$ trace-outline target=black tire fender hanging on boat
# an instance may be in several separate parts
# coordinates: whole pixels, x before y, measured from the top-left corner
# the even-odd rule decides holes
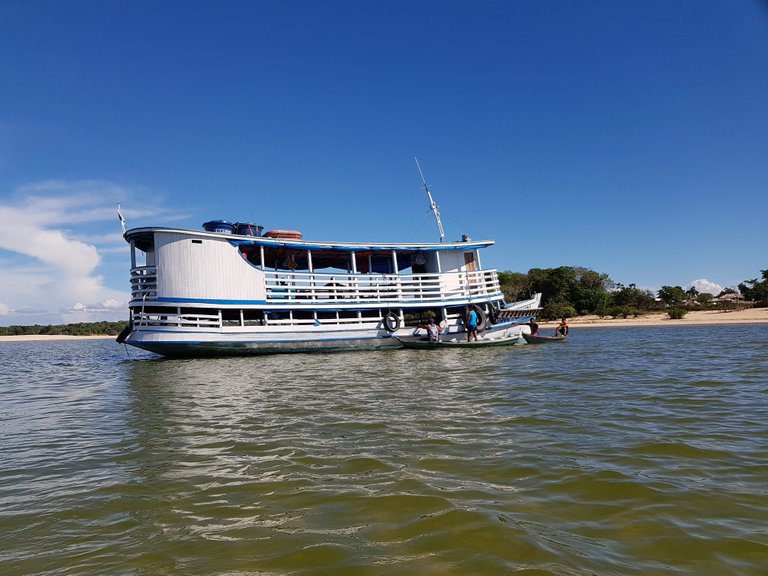
[[[477,327],[477,333],[483,332],[487,328],[488,324],[488,319],[485,313],[479,305],[473,305],[472,309],[476,312],[478,320]]]
[[[382,320],[384,328],[389,332],[392,333],[396,332],[400,327],[400,319],[397,315],[392,312],[388,312],[383,318]]]
[[[116,343],[123,343],[126,339],[133,329],[133,324],[131,319],[128,325],[124,328],[116,338]]]
[[[495,325],[497,323],[499,310],[492,306],[489,307],[488,315],[488,319],[491,325]]]

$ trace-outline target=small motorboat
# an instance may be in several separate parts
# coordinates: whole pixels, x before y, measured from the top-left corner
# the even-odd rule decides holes
[[[539,344],[555,342],[561,342],[565,341],[566,337],[562,335],[552,336],[530,335],[532,334],[523,333],[522,336],[528,344]]]
[[[431,342],[426,338],[408,337],[396,337],[405,348],[420,349],[437,349],[460,348],[478,348],[504,346],[513,345],[519,341],[519,336],[517,334],[491,338],[482,338],[475,341],[468,341],[465,339],[453,338],[449,340],[440,340],[436,342]]]

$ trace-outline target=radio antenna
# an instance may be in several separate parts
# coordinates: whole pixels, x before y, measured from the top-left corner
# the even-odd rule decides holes
[[[126,222],[120,205],[118,202],[117,207],[117,212],[119,220],[121,224],[121,228],[124,236],[126,232]]]
[[[444,242],[445,235],[437,205],[433,199],[428,185],[425,179],[417,158],[414,158],[423,183],[423,189],[426,193],[428,197],[430,208],[434,215],[436,220],[440,236],[440,243]]]

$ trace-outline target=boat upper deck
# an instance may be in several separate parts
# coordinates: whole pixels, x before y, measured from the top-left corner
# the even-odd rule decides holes
[[[145,252],[154,244],[155,233],[166,233],[181,234],[196,238],[206,238],[227,241],[234,245],[249,245],[271,247],[293,248],[299,250],[325,251],[330,250],[364,252],[382,252],[393,251],[415,252],[422,251],[427,252],[438,251],[469,250],[485,248],[495,244],[494,240],[472,240],[468,238],[458,241],[438,243],[382,243],[346,242],[260,236],[243,235],[183,229],[159,227],[144,227],[127,230],[124,238],[129,242],[134,242],[137,248]]]
[[[363,308],[384,305],[421,306],[497,300],[503,298],[495,270],[482,270],[478,250],[495,244],[491,240],[473,241],[465,237],[463,241],[444,243],[382,243],[336,242],[302,240],[298,232],[282,231],[290,237],[257,236],[156,227],[130,229],[124,236],[132,248],[132,301],[185,302],[209,302],[227,306],[249,305],[311,307],[357,306]],[[146,264],[137,263],[136,250],[146,253]]]

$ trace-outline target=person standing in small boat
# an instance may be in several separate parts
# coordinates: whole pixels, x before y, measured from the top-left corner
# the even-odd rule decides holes
[[[477,336],[478,318],[477,312],[471,307],[467,307],[465,314],[465,326],[467,333],[467,341],[478,340]]]
[[[439,333],[442,332],[442,327],[437,324],[435,320],[434,316],[430,316],[429,320],[427,324],[422,324],[417,327],[427,329],[428,338],[429,342],[434,343],[439,342]]]
[[[569,328],[565,316],[561,320],[560,324],[556,327],[555,331],[555,335],[564,337],[568,335]]]
[[[531,319],[527,325],[528,325],[530,329],[530,333],[533,337],[538,335],[538,329],[539,327],[535,320],[535,317],[531,318]]]

